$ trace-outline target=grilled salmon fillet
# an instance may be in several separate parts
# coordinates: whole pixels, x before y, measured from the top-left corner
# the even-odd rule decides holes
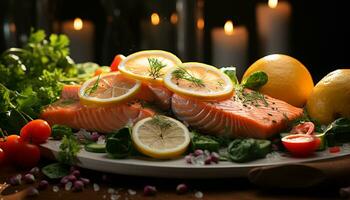
[[[203,133],[215,135],[224,135],[236,138],[256,138],[265,139],[285,129],[288,121],[298,118],[303,114],[303,110],[293,106],[283,101],[264,95],[264,102],[260,101],[246,102],[242,100],[235,94],[230,99],[222,101],[214,101],[208,102],[183,96],[176,94],[172,95],[172,110],[177,118],[187,123],[194,128],[199,130]],[[249,93],[253,91],[246,90],[245,92]]]

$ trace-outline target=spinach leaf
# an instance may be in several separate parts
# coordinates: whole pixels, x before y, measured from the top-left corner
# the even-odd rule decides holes
[[[56,124],[52,126],[51,131],[51,135],[53,139],[58,140],[63,138],[64,135],[69,136],[73,135],[73,132],[71,128],[67,126],[63,125],[58,125]]]
[[[236,68],[234,67],[224,67],[219,69],[228,76],[231,80],[234,85],[238,84],[238,79],[236,75]]]
[[[243,79],[241,84],[244,88],[248,88],[253,90],[257,90],[267,83],[268,81],[268,77],[266,73],[261,71],[257,71],[253,73],[248,77],[244,79]]]
[[[325,129],[324,133],[325,135],[329,146],[334,146],[338,144],[347,143],[345,142],[350,142],[350,119],[344,118],[339,118],[333,122]]]
[[[59,163],[52,163],[54,164],[50,164],[42,168],[42,173],[46,176],[51,179],[58,179],[68,175],[69,173],[69,166]]]
[[[114,133],[113,133],[107,138],[106,145],[106,151],[110,157],[119,159],[121,158],[125,158],[131,154],[133,153],[133,149],[131,137],[131,128],[127,127],[125,127]]]
[[[261,158],[264,158],[270,151],[271,153],[271,142],[268,140],[261,140],[249,138],[250,139],[236,139],[230,143],[230,144],[227,150],[229,159],[234,162],[246,162],[254,160]]]
[[[192,150],[200,149],[203,150],[207,150],[211,152],[218,152],[220,147],[220,143],[214,139],[207,136],[201,135],[195,132],[192,132],[192,136],[191,141]]]

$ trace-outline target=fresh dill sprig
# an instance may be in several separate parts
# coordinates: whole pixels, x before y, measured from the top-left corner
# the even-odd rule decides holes
[[[200,79],[194,76],[190,73],[184,68],[179,66],[178,69],[174,70],[172,73],[173,76],[177,79],[183,79],[193,83],[195,86],[200,87],[205,87],[205,85],[202,79]]]
[[[85,97],[86,95],[90,95],[95,92],[96,92],[97,88],[98,90],[98,86],[100,79],[100,75],[99,75],[93,86],[90,87],[85,90],[84,93]]]
[[[252,90],[254,91],[246,92],[244,89],[244,87],[237,87],[235,91],[237,96],[242,102],[244,104],[248,103],[253,105],[257,107],[260,106],[261,101],[263,103],[266,108],[269,104],[266,99],[264,95],[261,93],[257,91]]]
[[[160,73],[160,70],[165,67],[166,67],[166,64],[162,63],[163,62],[156,58],[148,58],[148,62],[150,67],[149,72],[149,76],[150,76],[154,79],[156,79],[162,76],[163,74]]]
[[[159,127],[164,130],[165,130],[171,127],[172,125],[171,120],[170,122],[167,118],[166,120],[166,117],[159,115],[154,115],[151,121],[151,123]]]

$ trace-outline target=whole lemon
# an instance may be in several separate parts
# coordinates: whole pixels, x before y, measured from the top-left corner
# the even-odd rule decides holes
[[[285,101],[290,104],[299,107],[303,107],[310,95],[314,85],[312,78],[309,72],[305,66],[295,58],[286,55],[278,54],[272,54],[264,57],[258,60],[249,67],[244,74],[243,79],[248,76],[254,72],[259,71],[265,72],[268,76],[268,82],[260,90],[260,92],[281,100]]]
[[[323,124],[329,124],[337,118],[342,117],[350,118],[350,69],[339,69],[332,72],[327,75],[321,80],[317,84],[314,88],[309,99],[308,99],[306,108],[311,118],[315,119],[319,122]]]

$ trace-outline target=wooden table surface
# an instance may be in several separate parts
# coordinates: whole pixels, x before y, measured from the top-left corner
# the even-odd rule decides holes
[[[144,177],[135,177],[109,174],[88,170],[81,170],[82,176],[91,179],[91,183],[97,183],[100,187],[99,191],[95,192],[91,184],[81,192],[64,191],[61,187],[59,192],[54,192],[52,186],[59,183],[51,182],[49,188],[43,191],[40,191],[40,195],[30,199],[41,199],[45,200],[52,199],[66,199],[64,200],[77,199],[85,200],[92,199],[111,199],[112,195],[107,192],[112,188],[120,191],[113,197],[120,197],[117,199],[136,199],[164,199],[168,200],[177,199],[199,199],[195,197],[195,191],[201,191],[203,194],[203,199],[221,200],[226,199],[240,199],[245,200],[260,199],[264,200],[297,199],[307,200],[320,199],[340,199],[338,193],[340,185],[332,183],[326,183],[316,187],[304,189],[268,189],[270,190],[260,188],[252,184],[246,178],[232,179],[177,180],[175,179],[164,179]],[[5,190],[0,197],[1,200],[22,199],[25,195],[25,189],[31,185],[12,186]],[[0,166],[0,183],[4,182],[10,177],[19,173],[25,173],[26,171],[21,169],[17,169],[11,166]],[[152,197],[145,197],[143,194],[143,187],[146,185],[155,185],[158,191],[156,195]],[[178,183],[185,183],[191,188],[189,192],[183,195],[177,195],[175,189]],[[128,188],[136,191],[136,195],[129,195]],[[43,166],[45,163],[41,163]],[[41,180],[43,177],[39,177]]]

